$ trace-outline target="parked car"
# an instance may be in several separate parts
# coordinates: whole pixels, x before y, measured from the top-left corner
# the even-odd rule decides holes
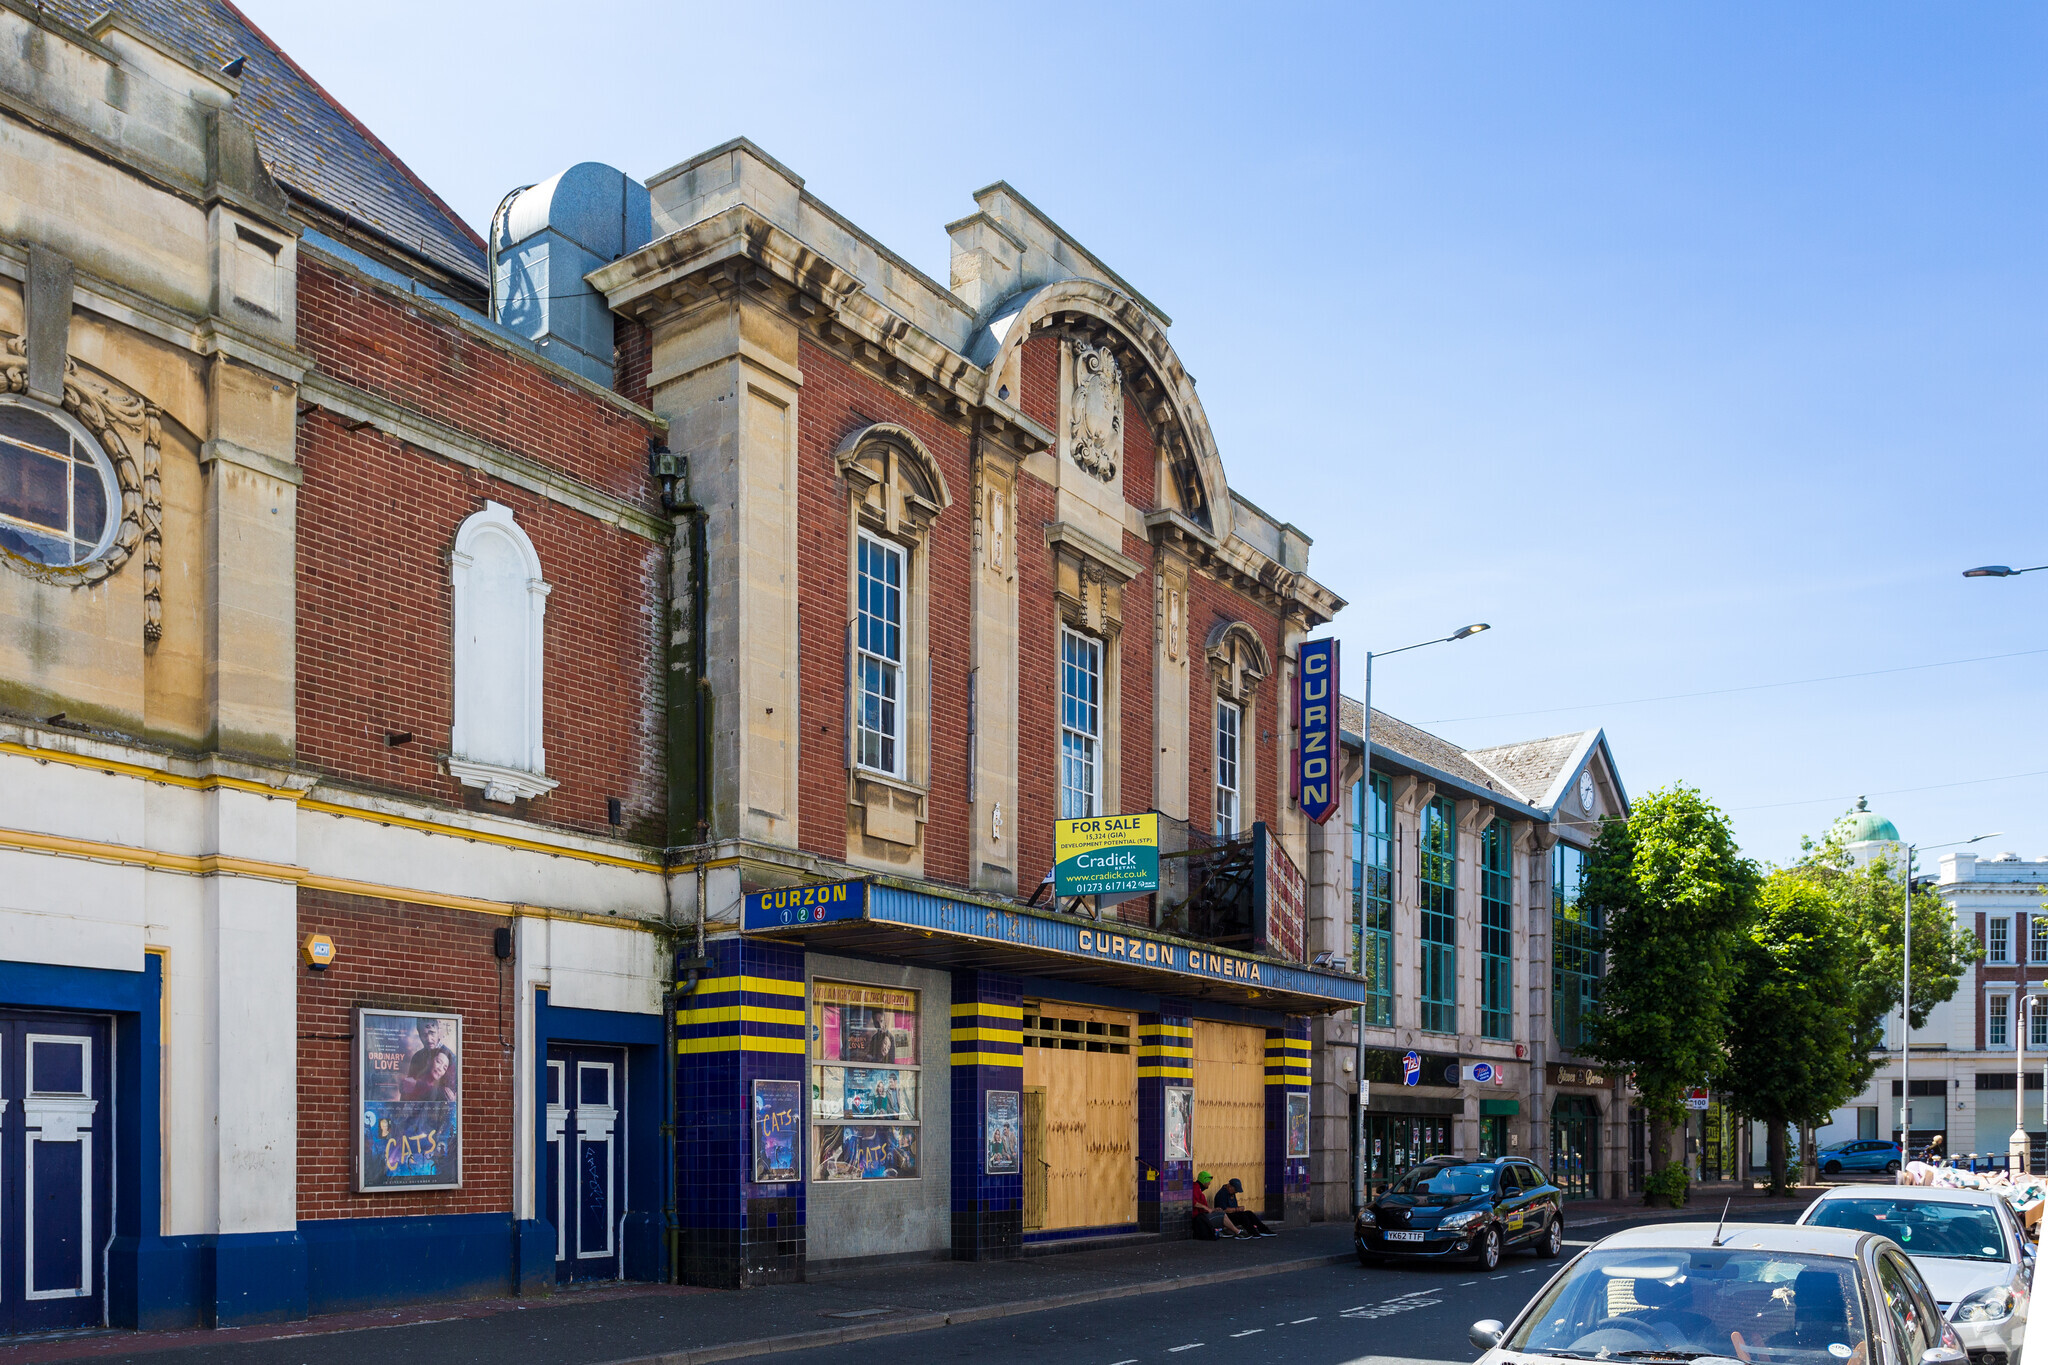
[[[1558,1257],[1564,1241],[1563,1194],[1534,1164],[1520,1157],[1477,1160],[1438,1156],[1412,1169],[1360,1211],[1355,1222],[1355,1244],[1361,1264],[1371,1265],[1379,1258],[1472,1258],[1489,1271],[1507,1250],[1527,1247],[1540,1257]]]
[[[1933,1294],[1911,1261],[1889,1238],[1853,1229],[1731,1222],[1651,1226],[1611,1235],[1571,1261],[1506,1327],[1496,1319],[1476,1322],[1467,1333],[1483,1365],[1527,1365],[1536,1359],[1602,1360],[1751,1362],[1755,1365],[1969,1365],[1959,1334],[1941,1315]]]
[[[1818,1150],[1816,1157],[1818,1167],[1822,1174],[1831,1175],[1847,1172],[1897,1172],[1901,1167],[1901,1153],[1898,1143],[1887,1140],[1860,1139],[1831,1144]]]
[[[1944,1314],[1956,1328],[1973,1365],[2007,1365],[2018,1358],[2025,1336],[2032,1281],[2032,1253],[2016,1214],[2005,1199],[1987,1191],[1939,1187],[1899,1186],[1831,1189],[1801,1214],[1802,1225],[1848,1228],[1887,1236],[1902,1248],[1931,1287]]]

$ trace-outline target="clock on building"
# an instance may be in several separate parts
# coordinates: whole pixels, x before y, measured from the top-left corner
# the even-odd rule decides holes
[[[1593,811],[1595,795],[1595,784],[1589,769],[1581,773],[1578,786],[1578,797],[1582,810],[1589,814]]]

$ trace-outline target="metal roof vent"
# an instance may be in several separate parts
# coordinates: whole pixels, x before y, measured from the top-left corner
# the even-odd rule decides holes
[[[494,216],[490,241],[493,316],[507,327],[534,340],[540,353],[606,387],[612,386],[614,350],[613,317],[603,298],[585,282],[584,275],[652,241],[651,202],[645,186],[606,164],[585,162],[508,196]]]

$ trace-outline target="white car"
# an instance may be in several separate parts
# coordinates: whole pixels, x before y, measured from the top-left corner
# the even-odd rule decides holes
[[[2024,1340],[2033,1279],[2032,1250],[2010,1205],[1997,1194],[1978,1190],[1909,1186],[1848,1186],[1828,1190],[1801,1215],[1801,1225],[1848,1228],[1888,1236],[1907,1253],[1934,1293],[1945,1316],[1956,1329],[1974,1365],[2016,1365]]]
[[[1548,1365],[1551,1361],[1638,1365],[1969,1365],[1958,1331],[1941,1316],[1932,1292],[1909,1258],[1888,1238],[1850,1229],[1727,1222],[1655,1225],[1613,1234],[1574,1259],[1506,1326],[1494,1319],[1472,1324],[1468,1337],[1483,1353],[1477,1365]]]

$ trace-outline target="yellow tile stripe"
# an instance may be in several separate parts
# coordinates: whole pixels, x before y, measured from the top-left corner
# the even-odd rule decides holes
[[[764,1038],[740,1034],[728,1034],[717,1037],[678,1040],[677,1049],[679,1055],[738,1050],[758,1052],[803,1054],[807,1048],[804,1040]]]
[[[1023,1015],[1022,1007],[995,1004],[975,1003],[953,1003],[951,1012],[955,1017],[976,1015],[1021,1020]]]
[[[706,1025],[733,1022],[753,1022],[803,1027],[807,1024],[807,1014],[803,1009],[789,1010],[741,1004],[678,1011],[677,1023],[683,1025]]]
[[[1306,1056],[1311,1050],[1310,1041],[1303,1039],[1268,1039],[1264,1047],[1269,1054],[1279,1051],[1295,1052]]]
[[[1173,1057],[1192,1058],[1192,1047],[1149,1043],[1140,1045],[1138,1052],[1139,1057]]]
[[[1141,1024],[1138,1030],[1141,1036],[1152,1035],[1171,1036],[1188,1039],[1192,1039],[1193,1031],[1192,1026],[1185,1026],[1158,1024]]]
[[[697,983],[696,992],[708,994],[735,991],[765,994],[777,994],[801,997],[805,994],[805,982],[755,976],[730,975],[714,978],[704,978]]]
[[[956,1026],[951,1031],[951,1039],[956,1042],[967,1041],[1005,1043],[1021,1045],[1023,1036],[1021,1030],[1012,1029],[960,1027]]]
[[[1181,1068],[1140,1066],[1137,1070],[1138,1078],[1187,1079],[1191,1077],[1191,1069]]]
[[[976,1053],[953,1053],[950,1059],[953,1066],[982,1066],[1022,1068],[1022,1054]]]

